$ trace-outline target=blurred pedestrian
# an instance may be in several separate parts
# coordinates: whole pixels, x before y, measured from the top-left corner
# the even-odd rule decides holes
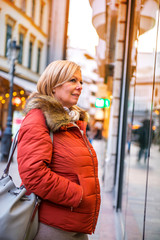
[[[96,129],[96,135],[95,133],[94,139],[98,139],[101,140],[102,138],[102,137],[103,123],[100,121],[96,121],[94,125],[95,131]]]
[[[150,131],[150,120],[146,119],[142,122],[143,125],[139,128],[138,129],[133,131],[133,133],[138,134],[139,151],[138,156],[138,161],[139,163],[141,159],[144,155],[144,161],[145,163],[148,156],[148,153],[151,143],[153,136],[153,132],[151,129],[151,137],[149,137]],[[152,124],[153,126],[153,123]]]
[[[100,204],[100,190],[98,176],[98,167],[96,153],[86,137],[86,129],[88,118],[88,113],[76,105],[82,89],[82,79],[80,67],[76,63],[65,60],[51,62],[42,74],[37,85],[37,93],[33,93],[28,100],[25,110],[26,116],[23,121],[19,132],[18,143],[18,164],[20,176],[24,185],[29,192],[33,192],[41,198],[41,202],[39,210],[39,222],[40,220],[39,230],[35,240],[49,239],[66,240],[76,239],[83,240],[89,239],[87,234],[92,234],[95,229],[99,212]],[[50,136],[51,130],[53,133],[53,145]]]
[[[94,134],[92,130],[92,128],[88,122],[86,129],[86,133],[87,137],[88,138],[90,143],[92,144],[93,138],[94,135],[92,134]]]

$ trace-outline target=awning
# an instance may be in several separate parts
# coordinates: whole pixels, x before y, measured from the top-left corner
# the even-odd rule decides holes
[[[16,76],[14,76],[14,84],[19,85],[17,86],[21,87],[26,90],[30,92],[35,92],[36,90],[36,83],[31,82],[23,79],[24,78],[20,78]],[[2,71],[0,71],[0,76],[4,78],[9,81],[10,81],[10,77],[9,73],[6,73]]]

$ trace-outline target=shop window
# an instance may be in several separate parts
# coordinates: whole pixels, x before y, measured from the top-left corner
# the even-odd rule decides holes
[[[159,150],[160,142],[160,120],[159,116],[160,108],[158,100],[160,76],[159,70],[160,66],[159,57],[160,41],[160,31],[158,25],[160,21],[158,14],[159,13],[160,2],[152,0],[148,1],[141,1],[136,0],[134,11],[135,11],[134,28],[135,35],[133,41],[137,41],[138,43],[137,49],[133,49],[135,54],[136,63],[135,76],[135,85],[129,85],[129,95],[128,100],[129,106],[127,114],[127,129],[124,164],[123,186],[122,207],[121,207],[124,220],[124,232],[128,239],[141,239],[159,239],[159,229],[160,215],[157,209],[159,209],[160,189],[159,185],[160,179],[159,170],[160,172],[159,158],[160,154]],[[132,48],[137,47],[133,44]],[[152,7],[152,16],[150,16]],[[144,4],[140,6],[140,2]]]

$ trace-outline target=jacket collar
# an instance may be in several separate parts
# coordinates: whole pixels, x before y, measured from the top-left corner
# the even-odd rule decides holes
[[[28,113],[30,110],[35,109],[41,109],[45,117],[47,125],[51,130],[55,132],[57,130],[62,126],[67,126],[71,122],[71,118],[68,113],[63,107],[61,103],[59,102],[53,97],[45,95],[37,94],[39,93],[35,93],[31,95],[27,101],[25,108],[25,113]],[[70,110],[78,111],[80,113],[80,117],[79,120],[88,122],[88,113],[84,110],[75,105],[71,107]]]

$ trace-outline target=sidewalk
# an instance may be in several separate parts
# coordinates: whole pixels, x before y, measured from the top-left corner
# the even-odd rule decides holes
[[[92,144],[96,152],[98,160],[99,171],[98,173],[100,182],[101,190],[101,205],[100,212],[98,220],[96,229],[94,234],[90,236],[89,235],[89,240],[116,240],[116,234],[115,219],[115,215],[113,205],[113,199],[112,192],[109,192],[107,193],[104,191],[102,179],[103,175],[104,167],[105,154],[106,148],[106,143],[102,140],[93,140],[93,142]]]
[[[101,202],[101,206],[100,213],[96,229],[95,233],[93,235],[89,236],[89,240],[116,240],[116,232],[115,223],[114,210],[112,206],[113,202],[112,197],[112,193],[105,193],[102,187],[101,189],[101,198],[102,196]]]

